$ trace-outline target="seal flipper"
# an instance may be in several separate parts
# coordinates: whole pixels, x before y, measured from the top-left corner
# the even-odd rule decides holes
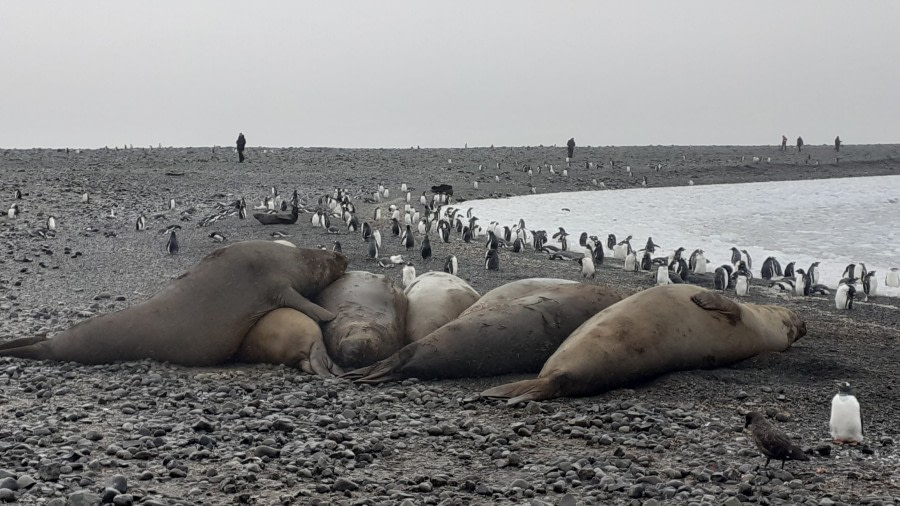
[[[46,336],[42,336],[40,337],[35,337],[19,338],[8,341],[0,344],[0,351],[7,350],[29,346],[42,342],[49,340]]]
[[[312,346],[310,350],[308,362],[312,373],[322,377],[326,377],[331,378],[343,374],[343,370],[335,363],[332,360],[328,354],[324,344],[321,340],[317,340]]]
[[[692,295],[691,299],[697,306],[705,310],[717,312],[723,316],[734,326],[741,318],[741,310],[740,305],[716,292],[706,291]]]
[[[511,406],[528,401],[537,401],[551,399],[557,397],[555,383],[549,376],[535,379],[524,380],[499,386],[486,390],[481,393],[481,397],[492,398],[508,398],[507,404]]]
[[[282,297],[282,302],[284,307],[289,307],[297,310],[305,314],[318,323],[330,321],[335,318],[334,313],[312,302],[308,299],[300,294],[292,288],[289,288]]]
[[[351,378],[355,383],[368,384],[378,384],[400,379],[404,376],[397,371],[407,362],[402,359],[399,353],[395,354],[368,367],[356,370],[349,373],[355,375]]]

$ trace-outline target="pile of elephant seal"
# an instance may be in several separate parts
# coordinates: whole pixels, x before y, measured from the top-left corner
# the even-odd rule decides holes
[[[97,364],[148,358],[188,366],[210,366],[230,362],[286,364],[308,373],[372,384],[413,377],[424,379],[485,377],[511,373],[538,374],[538,378],[490,388],[482,396],[509,399],[510,404],[557,397],[591,395],[677,370],[720,367],[769,351],[783,351],[807,332],[804,322],[791,310],[778,306],[737,303],[716,292],[688,284],[653,287],[631,296],[606,286],[559,279],[537,278],[513,281],[481,296],[461,278],[442,272],[423,273],[403,291],[387,276],[347,270],[348,258],[338,253],[265,241],[246,241],[216,250],[145,302],[117,312],[91,318],[51,338],[25,337],[0,344],[0,356]]]

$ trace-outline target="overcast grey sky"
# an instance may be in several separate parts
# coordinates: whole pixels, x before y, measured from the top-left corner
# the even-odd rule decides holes
[[[565,1],[323,1],[319,2],[179,1],[4,2],[0,14],[0,147],[97,147],[105,145],[231,145],[242,130],[251,146],[440,147],[561,144],[573,135],[580,145],[708,144],[775,144],[783,132],[793,141],[800,134],[808,144],[831,143],[837,134],[847,143],[900,143],[900,2],[792,1],[762,2],[696,1],[611,2]]]

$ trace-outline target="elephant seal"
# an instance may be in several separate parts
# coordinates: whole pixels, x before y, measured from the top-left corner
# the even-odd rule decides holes
[[[407,301],[404,293],[388,277],[363,271],[351,271],[346,273],[319,294],[315,300],[324,308],[334,313],[336,317],[322,327],[327,353],[340,365],[347,368],[364,367],[389,356],[402,347],[405,339],[405,322],[407,310]]]
[[[459,277],[441,271],[431,271],[418,276],[404,291],[408,302],[405,332],[407,343],[419,340],[457,317],[466,309],[478,300],[480,296],[471,286]]]
[[[484,294],[480,299],[464,311],[460,316],[477,311],[498,303],[518,298],[529,294],[537,290],[553,286],[564,284],[574,284],[579,282],[570,280],[549,278],[528,278],[510,282],[493,289]]]
[[[151,359],[189,366],[206,366],[224,363],[235,355],[247,334],[257,321],[272,310],[282,307],[293,308],[320,322],[333,319],[335,314],[307,300],[343,275],[349,260],[342,255],[320,250],[293,248],[267,241],[246,241],[227,246],[211,253],[148,300],[120,311],[95,317],[78,324],[50,339],[28,338],[11,341],[0,346],[0,355],[41,360],[71,361],[86,364],[97,364],[145,359]]]
[[[575,330],[545,363],[537,379],[526,380],[495,387],[482,393],[484,397],[509,398],[509,404],[567,396],[580,396],[598,393],[633,382],[673,371],[698,368],[712,368],[740,361],[766,351],[782,351],[806,334],[806,325],[795,312],[779,306],[736,303],[716,292],[692,285],[664,285],[644,290],[602,311]]]
[[[361,383],[379,383],[406,377],[417,377],[422,379],[445,378],[480,377],[512,373],[537,372],[547,359],[574,329],[605,308],[623,299],[625,294],[601,285],[573,283],[552,286],[533,292],[529,295],[497,304],[459,317],[420,340],[407,345],[394,355],[370,367],[348,373],[343,376]]]
[[[268,313],[259,320],[248,333],[234,358],[235,362],[281,364],[300,368],[304,372],[325,377],[333,377],[344,372],[328,357],[320,327],[314,320],[299,311],[289,308],[279,308]]]

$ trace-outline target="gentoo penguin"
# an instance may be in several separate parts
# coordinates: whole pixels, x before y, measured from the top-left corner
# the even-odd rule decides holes
[[[8,211],[8,218],[14,219],[18,217],[20,213],[20,211],[19,207],[17,203],[13,203],[15,204],[12,204]]]
[[[609,234],[607,240],[607,248],[611,250],[613,250],[615,247],[617,243],[616,236],[613,234]]]
[[[900,287],[900,268],[894,267],[889,270],[886,274],[884,282],[886,287],[891,287],[895,288]]]
[[[415,241],[413,233],[410,225],[406,225],[404,230],[400,237],[401,243],[405,246],[406,250],[411,250],[415,245]]]
[[[783,273],[783,277],[791,278],[795,277],[795,262],[789,262],[785,267]]]
[[[776,259],[770,256],[765,259],[762,265],[760,273],[762,278],[763,279],[768,281],[776,277],[775,266]]]
[[[584,279],[589,277],[593,279],[595,276],[595,267],[591,256],[586,255],[578,260],[581,266],[581,272]]]
[[[732,247],[731,249],[732,253],[731,260],[731,264],[736,267],[737,263],[742,260],[740,249],[739,251],[737,247]]]
[[[512,251],[515,253],[519,253],[523,251],[524,249],[525,244],[522,238],[516,238],[514,242],[513,241]]]
[[[852,310],[853,302],[856,290],[854,286],[846,283],[842,283],[837,287],[835,294],[835,308],[841,310]]]
[[[641,260],[641,264],[640,269],[646,271],[650,271],[652,267],[652,262],[651,251],[645,250]]]
[[[669,274],[668,267],[664,265],[660,265],[657,270],[656,281],[656,285],[661,286],[671,284]]]
[[[89,193],[85,192],[82,196],[82,202],[85,203],[90,203],[90,200]]]
[[[855,277],[856,264],[848,264],[845,268],[844,272],[843,270],[842,278],[855,278],[856,276]]]
[[[652,239],[652,237],[648,237],[648,239],[645,248],[650,254],[655,253],[655,250],[660,247],[660,246],[654,243]]]
[[[239,219],[243,220],[247,218],[248,214],[248,213],[245,202],[242,198],[239,202],[238,211],[238,215]]]
[[[413,281],[415,279],[416,275],[415,267],[412,264],[408,263],[403,266],[402,272],[402,285],[404,288],[409,286]]]
[[[499,271],[500,266],[499,263],[499,257],[498,253],[496,249],[489,249],[485,256],[485,269],[488,270]]]
[[[795,270],[795,285],[794,295],[807,296],[810,294],[809,290],[811,286],[808,274],[801,268]]]
[[[587,247],[587,244],[588,236],[587,232],[582,232],[579,237],[579,245],[582,247]]]
[[[380,231],[376,229],[374,229],[371,234],[371,236],[375,241],[377,246],[380,248],[382,244],[382,241]]]
[[[207,236],[211,238],[212,238],[214,242],[219,243],[226,241],[226,237],[222,234],[218,232],[212,232]]]
[[[639,269],[640,265],[637,260],[635,252],[631,251],[626,255],[624,262],[624,271],[637,272]]]
[[[368,257],[373,259],[377,259],[379,251],[378,245],[374,238],[375,237],[370,236],[368,240]]]
[[[175,230],[171,230],[169,233],[169,237],[167,241],[166,247],[168,254],[173,255],[178,254],[179,250],[179,246]]]
[[[17,188],[14,192],[14,198],[18,200],[18,199],[22,199],[22,192],[18,189]]]
[[[138,217],[135,224],[135,230],[138,231],[142,231],[146,230],[146,219],[143,213],[138,216]]]
[[[174,198],[173,198],[169,200],[168,209],[170,210],[174,210],[176,207],[176,202]]]
[[[457,258],[453,255],[451,255],[446,258],[443,268],[443,271],[453,275],[458,275],[458,265]]]
[[[604,261],[605,255],[603,246],[600,242],[596,242],[593,251],[593,261],[595,265],[602,265]]]
[[[691,271],[695,274],[706,274],[707,270],[707,262],[704,253],[703,249],[697,249],[691,254],[690,258],[689,267]]]
[[[746,268],[742,266],[736,273],[735,284],[735,291],[737,296],[749,296],[750,281],[751,277],[750,274]]]
[[[333,246],[332,251],[338,253],[342,253],[342,247],[340,242],[336,240],[333,242]]]
[[[496,250],[499,246],[499,241],[495,234],[493,230],[488,230],[488,239],[485,245],[487,249],[492,250]]]
[[[750,255],[746,249],[741,250],[741,251],[743,255],[743,259],[746,263],[746,266],[748,271],[752,271],[752,259]]]
[[[819,262],[815,260],[810,266],[807,271],[811,284],[815,285],[819,284]]]
[[[766,458],[766,468],[772,459],[782,460],[782,470],[786,460],[793,460],[808,461],[809,457],[801,449],[792,443],[788,436],[779,431],[758,412],[748,412],[746,416],[745,428],[749,428],[754,442],[759,450]]]
[[[424,261],[428,262],[432,256],[432,251],[430,241],[427,235],[423,239],[421,249],[421,255]]]
[[[877,292],[877,278],[875,277],[876,271],[868,271],[866,275],[862,280],[862,287],[865,294],[865,300],[867,300],[870,296],[874,297]]]
[[[55,231],[57,226],[56,219],[53,215],[50,215],[47,219],[46,223],[46,227],[48,230]]]
[[[729,282],[729,276],[724,266],[719,266],[721,267],[716,268],[714,275],[714,289],[724,292],[728,288]]]
[[[831,405],[830,428],[830,433],[835,444],[842,444],[846,443],[854,445],[863,442],[863,428],[859,402],[852,392],[852,388],[848,382],[844,382],[839,385],[839,392],[833,397]]]

